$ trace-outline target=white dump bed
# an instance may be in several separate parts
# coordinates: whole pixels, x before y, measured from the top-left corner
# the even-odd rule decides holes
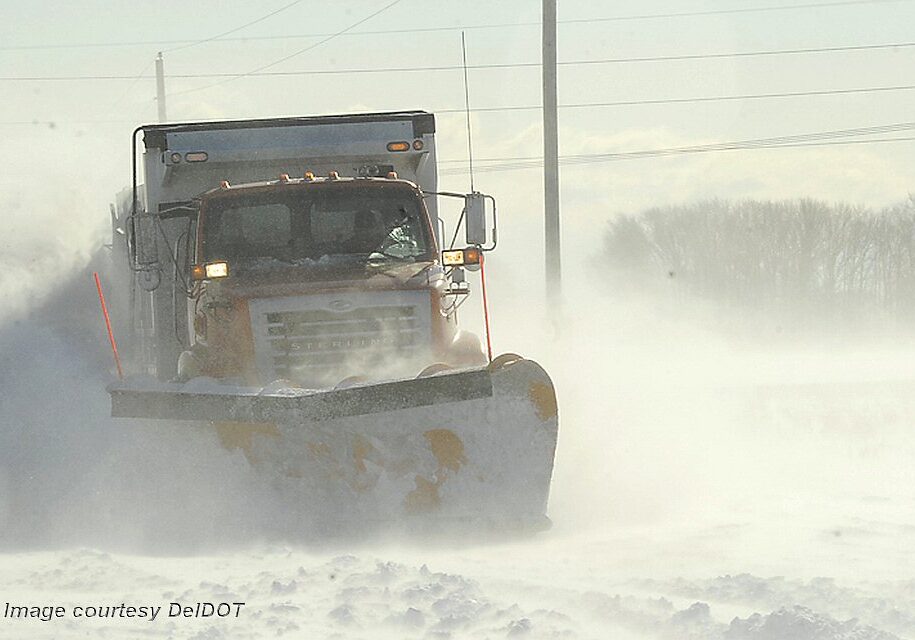
[[[282,172],[294,177],[309,171],[320,176],[336,170],[340,176],[386,176],[389,170],[429,191],[436,191],[435,134],[434,115],[421,111],[407,112],[158,125],[143,126],[145,181],[147,192],[147,210],[151,213],[163,212],[217,186],[225,179],[234,184],[274,179]],[[434,229],[438,228],[435,198],[429,198],[427,202]]]

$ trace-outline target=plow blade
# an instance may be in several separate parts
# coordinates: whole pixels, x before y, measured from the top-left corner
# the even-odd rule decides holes
[[[422,516],[481,520],[515,526],[536,526],[544,523],[558,429],[557,403],[551,379],[536,362],[503,355],[486,367],[442,372],[423,377],[327,390],[286,389],[264,390],[217,385],[121,382],[109,386],[114,417],[150,418],[211,423],[224,447],[241,450],[251,464],[277,484],[297,494],[295,500],[308,503],[309,513],[323,514],[330,520],[387,521]]]

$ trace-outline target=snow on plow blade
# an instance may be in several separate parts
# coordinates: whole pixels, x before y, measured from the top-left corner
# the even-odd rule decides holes
[[[558,431],[557,403],[551,379],[535,361],[502,355],[487,367],[448,371],[423,377],[328,390],[284,389],[272,391],[216,385],[195,390],[193,384],[119,382],[110,386],[113,417],[153,418],[212,422],[224,446],[241,449],[253,466],[284,486],[303,493],[311,503],[347,512],[360,520],[389,520],[422,515],[446,518],[483,519],[509,525],[538,526],[544,522]]]

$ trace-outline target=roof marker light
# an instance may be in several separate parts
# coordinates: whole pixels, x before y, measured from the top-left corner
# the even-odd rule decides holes
[[[402,152],[410,150],[410,143],[405,141],[395,141],[387,143],[387,150],[390,152]]]
[[[282,183],[288,183],[290,179],[288,173],[280,173],[278,177],[278,181]]]
[[[312,181],[316,178],[314,173],[310,171],[306,171],[303,177],[305,181]]]
[[[330,171],[328,175],[328,179],[335,180],[339,179],[339,173],[336,171]]]
[[[230,187],[230,182],[226,180],[222,180],[220,183],[220,188],[225,189],[231,188]]]
[[[395,171],[391,171],[387,173],[387,178],[390,179],[398,179],[398,175]]]

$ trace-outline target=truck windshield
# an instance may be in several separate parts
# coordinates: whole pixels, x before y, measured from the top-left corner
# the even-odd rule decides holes
[[[410,188],[402,185],[367,184],[363,185],[322,183],[311,185],[290,185],[231,196],[215,197],[207,203],[202,221],[202,248],[205,261],[223,260],[238,264],[263,259],[294,263],[320,259],[325,256],[383,257],[404,260],[431,259],[432,246],[420,196]]]

